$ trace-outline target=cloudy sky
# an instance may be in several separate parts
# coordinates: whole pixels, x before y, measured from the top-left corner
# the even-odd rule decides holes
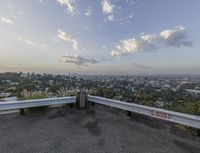
[[[105,74],[200,74],[200,0],[136,0],[1,0],[0,5],[0,71],[17,71],[45,73],[59,73],[63,74],[68,73]]]

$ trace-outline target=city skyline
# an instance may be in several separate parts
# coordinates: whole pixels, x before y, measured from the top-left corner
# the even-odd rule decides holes
[[[173,74],[200,75],[200,63],[199,59],[200,55],[200,30],[199,32],[200,18],[198,11],[200,8],[200,2],[197,0],[189,1],[185,0],[165,1],[154,0],[150,2],[145,0],[127,0],[123,1],[117,0],[97,0],[93,1],[85,0],[84,2],[80,0],[22,0],[18,1],[10,0],[2,0],[0,7],[0,72],[11,71],[16,71],[44,73],[58,73],[63,74],[70,73],[93,74],[140,74]]]

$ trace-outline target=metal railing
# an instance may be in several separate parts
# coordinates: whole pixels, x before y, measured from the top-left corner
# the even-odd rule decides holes
[[[10,110],[19,109],[35,107],[46,106],[54,105],[67,104],[71,104],[76,103],[76,97],[74,96],[70,97],[53,98],[40,99],[28,100],[19,101],[5,102],[0,102],[0,111],[6,110]]]
[[[200,116],[191,115],[177,112],[170,111],[162,109],[145,106],[140,105],[131,103],[123,102],[116,100],[109,99],[96,96],[88,95],[87,98],[88,101],[94,102],[100,104],[117,108],[133,112],[160,119],[168,121],[185,125],[196,128],[200,129]]]
[[[96,103],[101,104],[108,106],[114,107],[136,113],[141,114],[152,117],[172,122],[181,124],[200,129],[200,116],[191,115],[177,112],[170,111],[162,109],[145,106],[139,105],[137,104],[124,102],[96,96],[88,95],[81,93],[78,99],[80,107],[81,108],[85,107],[86,99],[89,101]],[[42,99],[27,100],[21,101],[5,102],[1,102],[0,105],[0,111],[9,110],[21,109],[34,107],[47,106],[53,105],[70,104],[74,104],[78,101],[76,96],[71,97],[52,98]]]

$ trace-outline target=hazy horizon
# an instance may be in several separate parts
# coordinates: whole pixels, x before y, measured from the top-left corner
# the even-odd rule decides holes
[[[200,18],[199,14],[200,6],[200,1],[196,0],[191,1],[183,0],[172,0],[166,1],[154,0],[150,1],[144,0],[97,0],[91,1],[87,0],[83,1],[79,0],[22,0],[18,1],[14,0],[2,0],[0,7],[0,72],[34,72],[39,73],[62,74],[74,73],[81,74],[96,75],[100,74],[105,75],[200,75],[200,32],[199,28],[200,24]]]

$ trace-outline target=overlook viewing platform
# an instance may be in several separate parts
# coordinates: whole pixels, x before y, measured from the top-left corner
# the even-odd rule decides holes
[[[28,114],[21,116],[17,114],[0,115],[0,134],[1,138],[0,145],[0,153],[69,153],[200,153],[200,137],[192,136],[186,132],[178,130],[172,125],[145,117],[138,116],[131,118],[126,116],[124,112],[97,105],[94,107],[90,107],[89,109],[65,108],[62,107],[34,113]]]
[[[78,104],[75,97],[67,97],[51,99],[30,100],[15,102],[1,103],[0,108],[1,110],[8,109],[14,109],[27,108],[39,106],[44,106],[58,104],[65,104],[65,106],[42,110],[38,109],[32,112],[26,112],[25,115],[20,115],[15,113],[0,115],[0,134],[1,138],[0,145],[0,153],[37,153],[108,153],[200,153],[200,138],[195,134],[183,129],[178,128],[176,123],[169,122],[148,116],[148,108],[131,104],[129,105],[125,103],[121,105],[120,101],[115,101],[100,97],[79,95]],[[186,119],[186,123],[195,123],[193,127],[198,127],[199,123],[195,116],[186,115],[186,118],[182,118],[182,114],[170,112],[168,114],[164,112],[164,116],[160,116],[171,120],[176,119],[178,121]],[[93,106],[87,102],[87,109],[81,109],[76,107],[71,108],[70,106],[77,104],[83,108],[86,106],[80,102],[85,100],[86,97],[89,101],[97,103]],[[134,114],[133,116],[126,116],[127,110],[134,110],[131,112],[137,112],[137,106],[143,112],[147,113],[138,114]],[[100,104],[106,103],[106,105],[114,107],[106,107]]]

